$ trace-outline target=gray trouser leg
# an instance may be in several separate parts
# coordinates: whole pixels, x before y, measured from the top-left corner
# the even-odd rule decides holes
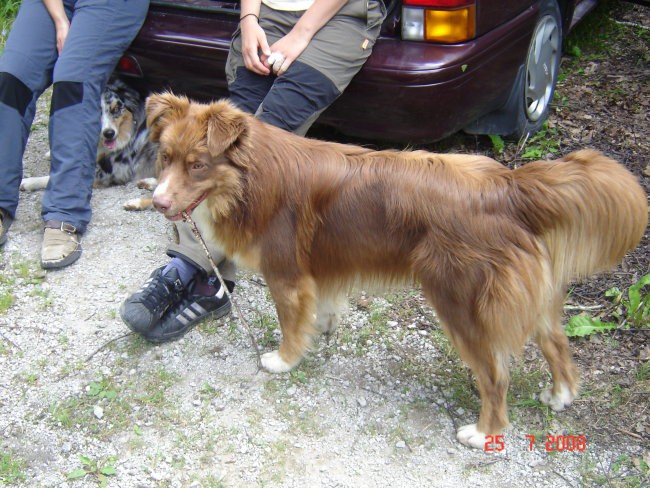
[[[189,261],[201,268],[209,275],[214,274],[209,260],[203,248],[194,236],[189,224],[183,221],[174,224],[178,238],[178,242],[169,246],[167,251],[168,255],[175,257],[180,257]],[[235,282],[236,277],[236,266],[230,261],[226,260],[222,250],[213,245],[206,243],[209,251],[213,260],[217,265],[219,271],[224,279]]]
[[[345,89],[367,60],[378,36],[385,13],[384,5],[378,0],[350,0],[341,9],[313,38],[305,50],[282,76],[262,76],[251,72],[245,67],[241,50],[241,38],[238,31],[234,34],[226,67],[226,72],[232,101],[242,109],[255,114],[260,120],[296,133],[303,135],[321,112],[331,105]],[[260,11],[260,25],[264,30],[270,45],[286,35],[304,13],[273,10],[263,4]]]
[[[36,108],[36,100],[50,83],[51,75],[56,57],[56,49],[54,45],[55,33],[52,21],[41,0],[23,0],[0,59],[0,206],[13,217],[17,207],[19,195],[19,186],[23,171],[22,159]]]

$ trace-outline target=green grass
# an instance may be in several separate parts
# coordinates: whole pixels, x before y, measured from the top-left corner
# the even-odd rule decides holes
[[[625,29],[614,21],[611,12],[616,6],[618,2],[613,0],[606,0],[599,2],[596,8],[587,16],[583,20],[568,36],[565,43],[565,52],[575,58],[600,59],[608,55],[609,47],[610,42],[618,36]]]
[[[9,453],[5,452],[0,452],[0,486],[11,486],[17,483],[25,480],[25,475],[23,472],[25,465],[24,461],[15,457]]]
[[[5,42],[20,5],[20,0],[4,0],[0,5],[0,53],[4,47]]]

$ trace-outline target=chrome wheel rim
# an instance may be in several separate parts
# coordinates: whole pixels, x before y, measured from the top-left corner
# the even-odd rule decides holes
[[[543,115],[551,100],[556,72],[558,68],[558,58],[560,54],[560,31],[556,20],[553,16],[547,15],[541,19],[536,28],[531,41],[526,64],[525,106],[528,119],[534,122],[540,119]]]

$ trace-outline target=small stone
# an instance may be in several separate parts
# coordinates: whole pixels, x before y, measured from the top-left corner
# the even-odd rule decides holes
[[[541,467],[545,466],[547,463],[548,462],[544,459],[537,459],[533,460],[527,465],[532,468]]]
[[[67,453],[71,452],[72,448],[72,444],[70,442],[66,442],[62,444],[61,448],[61,452],[66,453]]]
[[[362,407],[366,407],[367,405],[367,399],[366,401],[365,397],[360,397],[356,399],[358,400],[357,401],[358,405]]]
[[[403,449],[406,448],[406,444],[405,441],[401,440],[395,444],[395,447],[399,449]]]
[[[199,399],[194,399],[192,403],[195,406],[200,406],[201,404],[201,400]]]
[[[387,324],[388,327],[396,327],[398,326],[398,322],[394,321],[388,321]]]
[[[104,409],[100,406],[97,405],[93,407],[93,413],[96,418],[99,419],[103,418],[104,414]]]
[[[287,389],[287,396],[292,397],[296,394],[297,390],[296,386],[294,385],[293,385]]]

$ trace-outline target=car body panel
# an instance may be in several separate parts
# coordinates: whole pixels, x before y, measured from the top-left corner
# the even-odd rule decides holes
[[[401,40],[398,35],[399,5],[389,6],[389,17],[382,28],[382,34],[374,47],[372,55],[341,97],[319,117],[318,123],[333,126],[347,134],[366,138],[405,142],[421,142],[439,139],[459,130],[478,118],[496,110],[506,102],[518,72],[524,61],[538,12],[538,1],[479,1],[477,5],[477,37],[469,42],[450,45]],[[239,3],[206,0],[154,1],[145,24],[127,53],[137,61],[145,76],[132,80],[135,86],[145,92],[168,89],[205,102],[228,96],[225,74],[225,65],[231,36],[237,25],[239,13]]]

